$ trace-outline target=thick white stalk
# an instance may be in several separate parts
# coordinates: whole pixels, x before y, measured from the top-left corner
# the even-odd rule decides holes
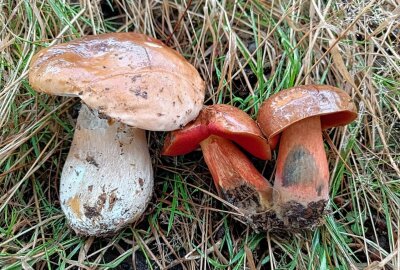
[[[153,188],[153,171],[144,130],[133,128],[117,122],[111,123],[83,105],[79,115],[73,140],[61,177],[60,194],[61,205],[70,225],[78,234],[87,235],[104,235],[111,234],[139,218],[144,211],[151,197]]]

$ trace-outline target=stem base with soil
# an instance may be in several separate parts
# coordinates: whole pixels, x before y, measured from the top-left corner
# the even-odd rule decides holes
[[[271,227],[271,217],[275,214],[271,211],[272,203],[272,188],[270,184],[258,171],[242,151],[230,141],[221,137],[213,135],[202,141],[200,145],[207,165],[213,178],[219,193],[231,204],[237,208],[238,212],[243,214],[244,220],[257,230],[264,230]]]

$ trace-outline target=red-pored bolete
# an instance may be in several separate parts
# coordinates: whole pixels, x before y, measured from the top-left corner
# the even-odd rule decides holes
[[[203,152],[204,158],[213,178],[215,184],[219,192],[232,204],[245,213],[247,220],[251,219],[251,223],[258,223],[257,219],[260,217],[264,218],[260,213],[270,210],[272,199],[272,189],[269,182],[261,175],[242,151],[236,145],[238,145],[253,155],[261,159],[271,159],[270,147],[267,141],[263,136],[256,123],[244,112],[235,107],[228,105],[219,104],[206,107],[202,110],[196,120],[190,123],[182,129],[174,131],[168,134],[162,153],[164,155],[172,156],[185,154],[194,150],[200,146]]]
[[[270,141],[276,141],[280,134],[279,151],[274,185],[273,202],[276,218],[282,220],[285,227],[300,228],[311,228],[317,226],[325,210],[329,197],[329,170],[322,137],[322,130],[336,126],[346,125],[354,120],[357,116],[356,107],[347,93],[337,88],[324,85],[308,85],[290,88],[277,93],[266,100],[259,110],[257,120],[262,131]]]

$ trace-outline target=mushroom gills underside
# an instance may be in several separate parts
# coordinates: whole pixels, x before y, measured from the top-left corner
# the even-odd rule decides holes
[[[86,105],[82,105],[77,121],[75,133],[69,153],[62,172],[60,188],[60,197],[61,205],[70,226],[75,232],[81,235],[109,235],[138,219],[146,208],[152,194],[153,186],[153,171],[144,130],[131,127],[118,122],[114,122],[101,118],[97,112],[89,109]]]

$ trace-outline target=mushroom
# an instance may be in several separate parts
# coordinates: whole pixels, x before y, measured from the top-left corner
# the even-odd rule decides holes
[[[219,193],[223,195],[229,202],[239,209],[246,215],[246,219],[251,219],[253,225],[257,227],[259,218],[266,219],[260,215],[271,208],[272,194],[272,190],[269,183],[257,170],[246,156],[233,142],[239,145],[253,155],[261,159],[271,159],[270,146],[263,136],[257,125],[246,113],[235,107],[228,105],[221,104],[217,105],[212,105],[204,108],[196,119],[180,130],[173,131],[167,135],[162,152],[163,155],[173,156],[186,154],[194,150],[200,145],[206,163],[214,180],[214,183]]]
[[[153,172],[144,130],[159,131],[170,131],[183,126],[196,117],[201,109],[205,94],[205,84],[194,67],[175,51],[157,40],[141,34],[131,33],[112,33],[95,36],[88,36],[41,50],[33,58],[30,67],[29,80],[32,87],[40,92],[64,96],[81,97],[83,104],[77,120],[76,129],[69,154],[65,162],[60,181],[60,196],[61,206],[71,227],[79,234],[100,236],[111,234],[139,218],[144,211],[151,197],[153,184]]]
[[[329,170],[322,137],[322,130],[336,126],[346,125],[354,120],[357,116],[356,108],[349,95],[340,89],[331,86],[321,85],[305,85],[291,88],[277,93],[265,101],[259,109],[257,120],[262,131],[269,140],[276,141],[277,136],[281,133],[274,186],[273,203],[277,216],[287,227],[298,228],[313,227],[318,224],[325,210],[329,196]]]

